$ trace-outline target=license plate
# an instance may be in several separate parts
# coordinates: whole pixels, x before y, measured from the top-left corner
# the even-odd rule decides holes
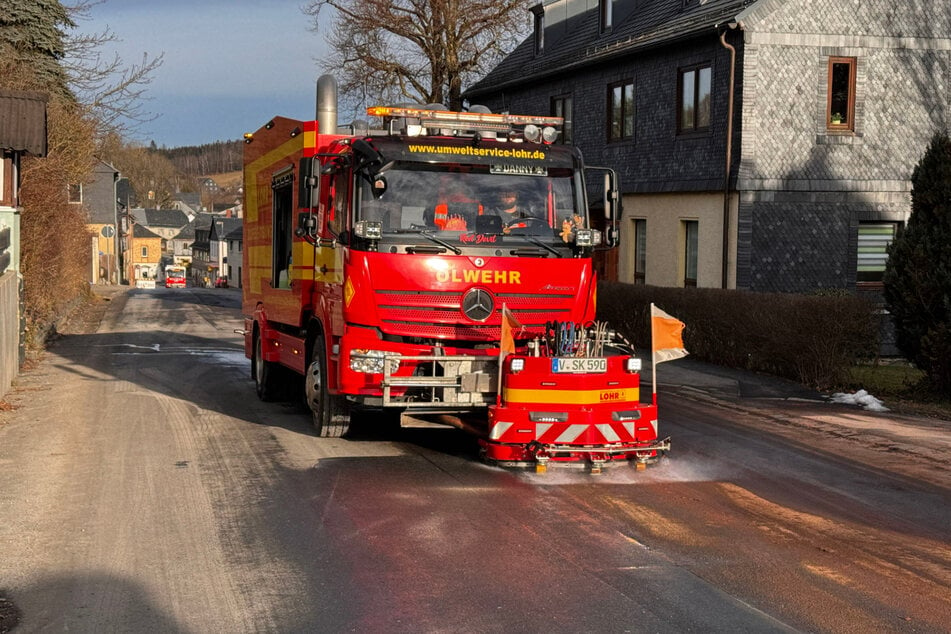
[[[607,358],[572,358],[552,358],[552,373],[606,373]]]

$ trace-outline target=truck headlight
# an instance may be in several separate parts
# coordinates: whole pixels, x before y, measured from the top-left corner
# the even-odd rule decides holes
[[[640,419],[642,413],[638,410],[623,410],[621,411],[616,411],[612,412],[612,420],[622,422],[632,421]]]
[[[355,350],[351,353],[350,360],[350,369],[355,372],[375,374],[379,374],[384,372],[385,352],[376,350]]]
[[[525,358],[513,358],[510,363],[510,368],[511,372],[515,373],[519,372],[523,370],[525,366]]]
[[[628,357],[626,361],[626,371],[630,373],[640,372],[642,368],[642,362],[640,358],[632,357]]]
[[[529,411],[529,418],[530,422],[534,422],[563,423],[568,421],[569,417],[569,412],[547,412]]]

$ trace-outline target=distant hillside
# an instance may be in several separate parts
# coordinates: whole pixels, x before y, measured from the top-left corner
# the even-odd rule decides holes
[[[168,149],[164,148],[155,151],[168,158],[179,171],[188,176],[196,177],[211,174],[219,174],[240,171],[242,166],[243,141],[234,141],[220,142],[195,146],[186,146]]]
[[[235,190],[242,185],[242,173],[240,170],[231,172],[210,174],[207,176],[215,181],[220,188],[224,190]]]

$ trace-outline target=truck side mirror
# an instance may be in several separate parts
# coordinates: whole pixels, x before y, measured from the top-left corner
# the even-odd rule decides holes
[[[359,171],[364,170],[373,177],[379,173],[380,169],[384,164],[382,155],[367,141],[357,138],[350,143],[357,160],[355,170]]]
[[[303,208],[313,208],[318,206],[319,194],[319,183],[320,165],[317,157],[306,157],[300,159],[299,172],[298,207]]]
[[[607,170],[604,175],[603,192],[604,198],[603,198],[605,218],[609,221],[618,219],[620,211],[619,206],[619,194],[616,173],[612,170]]]

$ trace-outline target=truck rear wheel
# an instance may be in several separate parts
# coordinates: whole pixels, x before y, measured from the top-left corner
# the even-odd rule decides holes
[[[283,367],[273,362],[268,362],[263,358],[261,336],[255,333],[253,346],[252,369],[252,375],[258,397],[263,401],[270,401],[279,400],[284,392],[281,382]]]
[[[305,380],[305,396],[308,407],[311,409],[314,427],[320,437],[340,437],[346,434],[350,425],[350,413],[348,404],[342,396],[330,394],[327,385],[327,362],[324,341],[319,337],[314,343],[311,357],[312,361],[307,369]]]

